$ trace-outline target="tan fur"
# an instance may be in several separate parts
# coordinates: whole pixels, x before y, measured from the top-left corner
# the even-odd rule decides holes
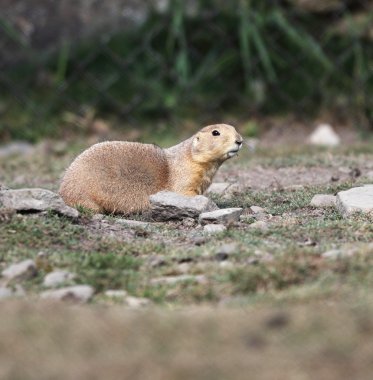
[[[162,190],[167,190],[190,196],[201,194],[208,188],[217,170],[224,161],[234,155],[241,146],[242,138],[232,126],[220,124],[204,127],[197,134],[177,145],[167,149],[162,149],[154,145],[131,142],[114,141],[95,144],[77,157],[66,171],[62,180],[59,192],[66,203],[71,206],[81,206],[91,209],[96,212],[121,213],[126,214],[146,210],[149,206],[149,196]],[[212,136],[214,129],[220,132],[219,136]]]

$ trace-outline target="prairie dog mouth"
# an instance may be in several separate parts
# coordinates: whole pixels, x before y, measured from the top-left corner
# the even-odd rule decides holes
[[[238,144],[237,142],[236,144],[236,148],[229,151],[228,152],[227,154],[229,158],[233,157],[233,156],[237,155],[237,154],[241,148],[242,147],[242,143]]]

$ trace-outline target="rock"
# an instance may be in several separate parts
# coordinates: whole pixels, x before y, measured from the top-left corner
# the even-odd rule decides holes
[[[249,225],[249,228],[262,230],[263,231],[267,231],[268,229],[269,228],[267,223],[263,221],[257,221]]]
[[[195,226],[196,222],[195,219],[189,217],[184,219],[183,218],[182,224],[183,226],[189,228],[187,227],[191,227]]]
[[[149,197],[151,208],[151,217],[156,220],[160,221],[175,220],[181,220],[188,217],[197,218],[201,213],[218,209],[215,203],[206,197],[200,195],[192,197],[184,196],[173,192],[163,191]]]
[[[253,214],[264,213],[266,213],[266,210],[263,208],[259,206],[251,206],[250,209],[251,210]]]
[[[264,208],[257,206],[252,206],[248,209],[250,210],[252,214],[250,215],[249,213],[249,216],[251,216],[260,221],[262,220],[266,221],[264,220],[271,219],[272,215],[267,213],[267,212]]]
[[[149,281],[153,285],[174,285],[179,283],[188,281],[191,282],[196,282],[200,284],[203,284],[207,282],[207,279],[205,275],[199,275],[181,274],[183,275],[173,276],[167,276],[155,278]]]
[[[94,293],[94,289],[90,286],[86,285],[78,285],[62,288],[55,290],[50,290],[42,292],[40,296],[43,299],[59,300],[68,301],[79,302],[84,303],[89,301],[92,297]]]
[[[340,139],[338,135],[333,129],[331,125],[327,124],[319,124],[309,138],[309,142],[314,145],[333,147],[334,147],[340,144]]]
[[[352,188],[348,190],[339,192],[336,198],[336,205],[343,217],[347,217],[355,213],[359,212],[366,213],[373,212],[373,185],[371,184],[369,185],[365,185],[360,187]]]
[[[192,241],[193,244],[197,246],[201,246],[207,243],[208,239],[207,241],[206,237],[200,236],[199,237],[195,237]]]
[[[208,234],[216,234],[221,233],[227,230],[227,229],[224,225],[220,224],[208,224],[204,226],[204,232]]]
[[[336,196],[327,194],[318,194],[314,195],[310,203],[310,206],[316,207],[318,208],[335,207],[336,203]]]
[[[353,256],[356,252],[355,250],[347,250],[337,249],[333,249],[326,252],[325,252],[321,255],[323,258],[330,259],[334,260],[337,259],[345,258]]]
[[[0,205],[2,204],[4,208],[13,209],[17,211],[43,211],[52,210],[68,217],[76,218],[79,216],[79,212],[75,209],[70,207],[65,204],[60,196],[48,190],[37,188],[31,188],[27,189],[7,190],[0,192]]]
[[[141,221],[132,220],[121,218],[116,218],[115,221],[116,223],[129,227],[145,227],[145,228],[150,226],[151,224],[147,222]]]
[[[298,184],[293,184],[295,185],[291,185],[284,187],[284,190],[290,191],[294,191],[295,193],[295,191],[304,190],[304,185]]]
[[[226,269],[230,269],[234,268],[234,264],[232,262],[228,261],[222,261],[219,263],[219,267],[222,268]]]
[[[120,300],[124,300],[128,295],[127,291],[123,290],[108,290],[103,294],[107,297],[112,298]]]
[[[128,307],[136,309],[139,308],[148,306],[151,304],[151,300],[144,298],[139,297],[127,296],[124,300],[124,302]]]
[[[230,199],[238,194],[243,192],[244,190],[242,186],[236,183],[235,184],[231,184],[226,190],[223,195],[223,199],[229,200]]]
[[[228,244],[224,244],[217,249],[215,254],[215,258],[219,261],[223,261],[226,260],[232,255],[236,253],[237,253],[238,247],[236,243],[230,243]]]
[[[264,252],[256,250],[254,253],[255,254],[247,259],[246,263],[250,265],[254,265],[260,263],[265,263],[272,262],[274,258],[273,255],[267,252]]]
[[[184,262],[182,263],[177,265],[177,269],[178,273],[185,274],[189,272],[190,270],[190,264],[188,262]]]
[[[60,270],[56,270],[56,271],[51,272],[46,275],[43,281],[43,286],[48,287],[53,287],[51,288],[57,287],[60,285],[69,281],[71,281],[75,278],[74,274],[67,271]]]
[[[239,221],[240,215],[242,214],[243,210],[242,208],[228,208],[224,209],[220,209],[218,210],[201,213],[199,217],[199,222],[202,224],[216,223],[221,224],[226,224],[233,223]]]
[[[231,186],[231,184],[227,182],[222,182],[220,183],[212,183],[208,189],[206,190],[205,194],[212,194],[223,195],[227,189]]]
[[[92,216],[92,220],[95,221],[102,221],[105,217],[105,215],[101,214],[96,214]]]
[[[167,263],[166,259],[164,255],[156,255],[149,257],[147,260],[148,265],[153,268],[154,268],[166,265]]]
[[[34,261],[30,259],[11,265],[2,272],[2,276],[9,280],[25,280],[34,277],[37,273],[37,269],[36,265]]]

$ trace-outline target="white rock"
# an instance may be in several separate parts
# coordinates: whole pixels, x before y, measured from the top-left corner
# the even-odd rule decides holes
[[[152,224],[147,222],[141,221],[131,220],[122,218],[116,218],[115,221],[116,223],[129,227],[148,227]]]
[[[228,208],[224,209],[221,209],[213,211],[201,213],[199,217],[199,222],[202,224],[217,223],[222,224],[226,224],[233,223],[239,221],[240,216],[242,213],[243,209],[241,208]]]
[[[333,249],[323,253],[322,256],[323,258],[335,260],[336,259],[345,258],[353,256],[356,252],[355,250],[345,250],[337,249]]]
[[[188,228],[189,227],[194,227],[196,223],[196,221],[192,218],[188,217],[182,220],[182,224],[183,226]]]
[[[86,285],[78,285],[62,288],[55,290],[50,290],[42,292],[40,296],[42,299],[61,300],[65,301],[82,302],[88,302],[92,297],[94,293],[94,289],[90,286]]]
[[[337,199],[336,204],[338,209],[345,218],[355,213],[359,212],[366,213],[373,212],[373,185],[366,185],[360,187],[352,188],[348,190],[339,192],[337,195]]]
[[[153,219],[161,221],[172,220],[181,220],[187,217],[197,218],[201,213],[218,209],[215,203],[206,197],[201,195],[190,197],[181,195],[177,193],[165,191],[149,196],[149,200],[151,205],[151,215]]]
[[[250,210],[253,211],[251,212],[255,214],[262,213],[266,213],[266,210],[263,208],[262,207],[253,205],[253,206],[250,207]]]
[[[222,261],[219,263],[219,267],[226,269],[231,269],[235,266],[234,265],[232,262],[228,261]]]
[[[127,296],[124,300],[124,302],[128,307],[136,309],[139,308],[148,306],[151,304],[151,300],[144,298],[139,297]]]
[[[92,220],[95,221],[100,221],[104,219],[105,217],[105,215],[101,214],[96,214],[92,216]]]
[[[224,232],[227,228],[224,225],[220,224],[206,224],[203,229],[205,233],[210,234],[216,234]]]
[[[335,207],[336,203],[336,196],[327,194],[318,194],[314,195],[310,203],[310,206],[321,208],[330,207]]]
[[[34,261],[30,259],[11,265],[2,272],[2,276],[9,280],[25,280],[33,277],[37,274],[37,270],[36,265]]]
[[[105,291],[104,295],[107,297],[117,299],[124,300],[127,296],[128,295],[127,291],[123,290],[118,290],[114,289],[116,290],[109,290]]]
[[[314,145],[333,147],[339,145],[340,143],[340,138],[337,133],[333,130],[332,126],[328,124],[319,124],[310,136],[309,139],[310,143]]]
[[[75,276],[74,274],[67,271],[60,270],[56,270],[46,275],[43,281],[43,285],[46,287],[56,287],[62,284],[72,280],[76,277]]]
[[[208,189],[206,190],[205,194],[215,194],[222,195],[231,185],[230,183],[226,182],[223,182],[219,183],[212,183]]]
[[[51,210],[63,215],[74,218],[79,217],[79,212],[75,209],[70,207],[65,204],[60,196],[48,190],[37,188],[30,188],[28,189],[21,189],[0,191],[0,204],[5,208],[12,209],[18,211],[44,211]]]
[[[257,221],[255,222],[250,224],[249,227],[249,228],[262,230],[263,231],[267,231],[268,229],[269,228],[267,223],[263,221]]]
[[[285,187],[284,190],[291,191],[295,191],[293,192],[297,191],[302,190],[304,189],[304,185],[298,184],[293,184],[295,185],[290,185]]]
[[[243,192],[244,190],[244,188],[240,185],[236,183],[235,184],[231,184],[226,190],[223,195],[223,198],[228,200],[231,199],[238,194]]]
[[[220,258],[224,260],[226,258],[227,258],[233,254],[236,254],[238,251],[238,245],[235,243],[226,243],[228,244],[224,244],[217,248],[215,252],[215,256],[219,259]]]
[[[206,283],[207,281],[206,276],[204,275],[198,275],[182,274],[184,275],[174,276],[167,276],[155,278],[149,282],[153,285],[162,285],[164,284],[169,285],[173,285],[182,282],[190,281],[191,282],[196,282],[202,284]]]

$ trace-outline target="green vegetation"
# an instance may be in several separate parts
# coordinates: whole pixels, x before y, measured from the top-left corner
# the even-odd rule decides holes
[[[183,1],[174,0],[166,14],[153,12],[144,24],[125,33],[110,33],[77,43],[70,41],[60,46],[58,51],[50,55],[31,50],[27,63],[10,68],[5,74],[22,94],[20,103],[14,101],[8,90],[1,91],[1,102],[6,105],[0,126],[0,136],[34,140],[47,135],[59,135],[79,131],[78,126],[69,124],[66,110],[81,114],[82,105],[91,105],[99,117],[112,118],[113,111],[122,119],[114,124],[135,118],[138,124],[153,124],[157,120],[169,121],[184,117],[209,120],[213,114],[215,120],[230,112],[246,117],[254,113],[269,114],[299,113],[310,116],[325,110],[334,110],[342,117],[352,120],[358,128],[372,124],[371,94],[373,90],[373,78],[370,66],[373,54],[373,45],[367,34],[369,23],[353,28],[354,20],[348,12],[338,14],[320,15],[302,11],[288,4],[257,1],[239,1],[226,3],[206,1],[200,2],[198,11],[192,14],[186,9]],[[17,41],[17,34],[7,22],[3,27],[11,39]],[[338,25],[348,22],[349,28],[342,29]],[[248,126],[250,134],[255,132],[255,126]]]

